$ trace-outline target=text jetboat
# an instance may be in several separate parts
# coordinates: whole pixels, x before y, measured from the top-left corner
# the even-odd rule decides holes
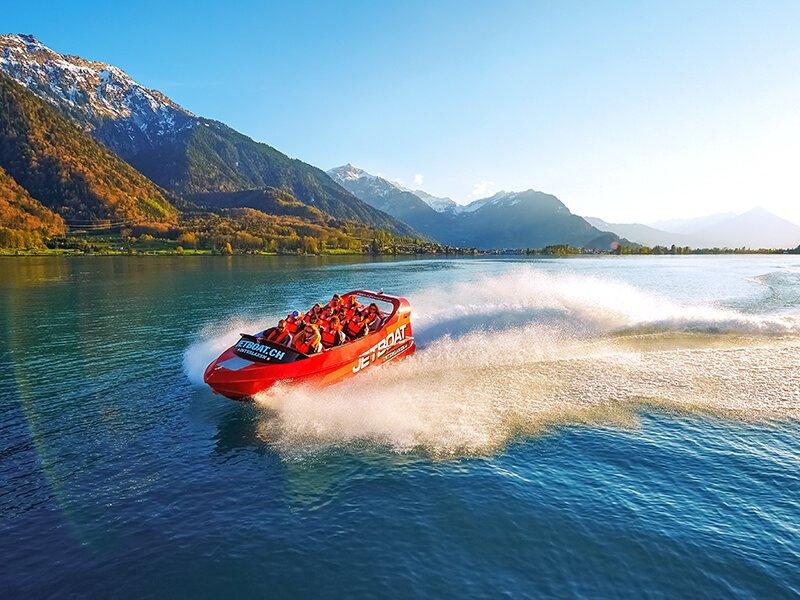
[[[410,317],[410,305],[407,299],[359,289],[342,296],[352,296],[390,304],[392,308],[379,329],[363,337],[325,350],[319,354],[307,355],[287,346],[264,340],[262,331],[256,335],[242,334],[238,342],[224,352],[205,369],[204,380],[215,392],[233,399],[248,398],[279,383],[312,383],[316,385],[327,385],[338,382],[374,366],[411,355],[415,350]]]

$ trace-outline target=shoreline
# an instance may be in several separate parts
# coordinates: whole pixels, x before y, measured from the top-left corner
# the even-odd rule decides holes
[[[701,250],[685,253],[637,253],[591,252],[572,254],[531,253],[523,251],[491,251],[471,253],[381,253],[377,254],[350,252],[300,253],[256,252],[234,252],[230,254],[211,250],[194,250],[179,252],[172,250],[156,250],[131,252],[115,251],[88,252],[72,249],[20,250],[13,251],[0,249],[0,258],[61,257],[188,257],[240,257],[244,256],[279,257],[335,257],[339,256],[380,258],[385,257],[430,257],[444,258],[519,257],[560,258],[634,257],[683,256],[725,256],[774,255],[800,255],[797,249],[739,251],[735,250],[725,251]]]

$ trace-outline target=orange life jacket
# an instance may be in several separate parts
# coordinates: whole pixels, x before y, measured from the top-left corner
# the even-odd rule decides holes
[[[304,333],[300,335],[295,343],[295,348],[300,352],[307,354],[313,350],[319,351],[321,348],[321,336],[318,329],[313,332],[314,334],[309,341],[308,336]],[[309,326],[313,328],[315,326],[311,325]]]
[[[291,339],[291,335],[288,329],[281,330],[277,328],[274,328],[267,334],[266,339],[269,341],[275,342],[279,344],[285,344]]]

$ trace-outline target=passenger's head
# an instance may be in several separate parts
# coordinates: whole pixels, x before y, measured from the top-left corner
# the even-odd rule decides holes
[[[335,292],[332,297],[332,304],[336,305],[340,303],[341,299],[341,298],[338,293],[337,295]]]
[[[332,328],[335,327],[339,326],[340,322],[340,321],[339,317],[334,315],[330,318],[329,323],[329,324]]]
[[[379,310],[378,306],[374,303],[371,303],[368,308],[368,312],[371,313],[375,313],[379,311]]]
[[[278,328],[280,329],[284,329],[286,326],[287,325],[286,320],[282,319],[278,321]]]

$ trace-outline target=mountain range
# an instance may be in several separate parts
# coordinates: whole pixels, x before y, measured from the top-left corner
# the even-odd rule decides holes
[[[595,227],[579,216],[572,214],[566,206],[554,196],[533,190],[518,192],[500,192],[490,197],[476,200],[464,207],[447,198],[439,198],[423,192],[409,190],[396,183],[348,164],[327,171],[329,175],[363,201],[407,223],[419,231],[448,245],[474,247],[485,249],[500,248],[539,248],[551,245],[563,244],[590,249],[609,250],[617,243],[628,243],[616,235]]]
[[[664,246],[669,247],[673,245],[680,246],[689,246],[696,247],[693,239],[689,236],[683,234],[661,230],[648,225],[637,223],[610,223],[595,217],[584,217],[589,223],[598,228],[607,231],[612,231],[619,235],[643,245],[652,247],[657,246]]]
[[[638,242],[648,244],[789,246],[799,241],[794,225],[761,210],[706,222],[705,228],[689,231],[691,224],[663,224],[674,231],[634,224],[611,224],[574,215],[556,196],[533,190],[503,192],[462,205],[450,199],[411,189],[348,164],[326,172],[234,130],[223,123],[194,114],[159,91],[142,86],[118,66],[53,51],[31,35],[0,34],[0,245],[37,245],[49,237],[64,234],[68,228],[101,226],[153,231],[159,235],[193,239],[199,245],[305,251],[321,248],[353,250],[383,244],[397,248],[398,241],[416,250],[423,244],[483,248],[539,248],[553,244],[605,250]],[[770,243],[766,243],[758,231],[770,231]]]
[[[0,70],[59,112],[77,128],[88,134],[166,192],[173,199],[180,197],[202,201],[202,194],[234,193],[262,188],[286,189],[300,201],[336,219],[353,221],[401,235],[416,235],[411,227],[364,203],[329,178],[322,170],[287,156],[269,145],[257,142],[220,122],[196,116],[160,92],[141,86],[122,70],[109,64],[54,52],[31,35],[0,35]]]
[[[610,223],[597,218],[585,218],[596,227],[610,231],[646,246],[689,246],[695,248],[794,248],[800,244],[800,227],[760,207],[757,207],[740,214],[729,212],[705,216],[693,219],[676,219],[658,222],[648,225],[633,223]]]

